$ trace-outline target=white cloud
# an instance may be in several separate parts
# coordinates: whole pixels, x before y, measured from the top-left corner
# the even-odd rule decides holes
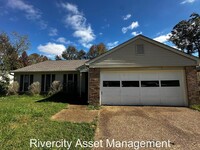
[[[75,14],[79,14],[79,12],[77,6],[69,3],[61,3],[61,6],[67,10],[70,11]]]
[[[55,40],[56,42],[64,44],[70,44],[75,45],[73,42],[66,40],[67,39],[63,37],[59,37],[59,38]]]
[[[159,42],[164,43],[168,41],[170,37],[171,33],[166,33],[168,34],[157,36],[159,37],[157,37],[153,39]]]
[[[87,28],[85,28],[80,30],[76,30],[73,34],[74,37],[80,38],[80,41],[79,39],[80,43],[88,43],[94,40],[94,35],[92,30],[90,26]]]
[[[35,8],[33,7],[35,6],[26,3],[21,0],[8,0],[7,5],[11,8],[20,10],[25,12],[25,15],[27,19],[32,20],[38,19],[41,18],[41,14],[40,11]]]
[[[70,26],[74,31],[73,36],[79,39],[79,43],[81,43],[81,45],[87,48],[91,41],[92,42],[95,38],[96,37],[95,34],[93,32],[91,25],[87,23],[87,19],[85,18],[84,14],[79,11],[77,6],[69,3],[61,3],[61,7],[62,7],[68,11],[69,13],[66,17],[64,21],[66,25],[66,27]]]
[[[58,44],[49,42],[45,45],[39,45],[37,48],[39,51],[44,53],[48,55],[61,55],[62,53],[66,48],[63,44]]]
[[[89,49],[92,45],[91,43],[86,44],[88,43],[83,43],[82,45],[87,48]]]
[[[99,35],[102,36],[103,34],[104,33],[100,32]]]
[[[181,4],[192,3],[193,3],[197,0],[185,0],[181,2]]]
[[[34,20],[40,27],[42,29],[46,29],[47,27],[47,23],[43,20],[42,19],[41,11],[34,7],[34,6],[24,2],[23,0],[8,0],[7,2],[7,6],[13,9],[23,11],[26,18],[26,19],[30,20]]]
[[[139,24],[137,20],[136,22],[132,22],[131,25],[127,26],[128,27],[124,27],[123,26],[122,31],[124,34],[129,30],[133,30],[135,28],[139,27]]]
[[[114,41],[116,42],[107,43],[108,49],[111,49],[117,46],[119,42],[120,41]]]
[[[131,33],[134,37],[135,36],[142,34],[142,32],[135,32],[135,31]]]
[[[49,34],[47,35],[52,36],[57,36],[58,30],[55,28],[50,28],[49,30]]]
[[[131,14],[127,14],[127,15],[122,17],[124,21],[125,20],[128,20],[131,16]]]

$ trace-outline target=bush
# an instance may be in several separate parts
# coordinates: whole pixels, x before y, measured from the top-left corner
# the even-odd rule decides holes
[[[60,81],[54,81],[51,85],[50,89],[48,93],[48,95],[53,95],[61,91],[62,89],[62,85]]]
[[[15,81],[8,86],[7,95],[17,95],[19,90],[19,83],[16,81]]]
[[[1,82],[0,80],[0,95],[6,95],[8,87],[8,84],[4,82]]]
[[[41,90],[40,83],[38,82],[33,82],[28,88],[28,93],[32,95],[35,95],[40,94]]]

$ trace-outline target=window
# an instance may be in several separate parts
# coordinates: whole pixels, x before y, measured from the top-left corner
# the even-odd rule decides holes
[[[161,83],[161,87],[179,87],[180,85],[179,80],[162,80]]]
[[[20,75],[20,90],[21,92],[28,91],[29,84],[30,86],[33,82],[34,78],[33,77],[35,76],[27,74],[25,75]]]
[[[76,74],[64,74],[63,77],[63,91],[69,94],[73,94],[77,92],[77,87],[78,79],[78,75]]]
[[[41,79],[41,91],[45,92],[49,90],[51,85],[54,80],[55,82],[55,74],[42,74]]]
[[[139,87],[139,81],[122,81],[122,87]]]
[[[120,81],[103,81],[103,87],[120,87]]]
[[[144,53],[144,45],[142,44],[137,44],[136,47],[136,54],[139,55],[143,55]]]
[[[20,75],[20,91],[23,91],[23,86],[24,80],[23,82],[24,75]]]
[[[45,75],[43,73],[42,77],[41,81],[42,79],[41,84],[41,91],[45,91],[44,87],[45,83]]]
[[[159,81],[141,81],[141,87],[159,87]]]

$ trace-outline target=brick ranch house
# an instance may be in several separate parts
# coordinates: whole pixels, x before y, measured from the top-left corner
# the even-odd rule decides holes
[[[73,95],[77,94],[80,96],[86,95],[89,104],[110,105],[154,105],[177,106],[187,106],[191,104],[199,103],[199,96],[197,78],[197,72],[196,68],[199,64],[199,59],[195,57],[186,54],[178,50],[153,40],[142,35],[139,35],[118,46],[98,57],[91,60],[79,60],[57,61],[46,61],[19,69],[14,71],[16,81],[20,82],[20,91],[23,92],[27,91],[30,84],[37,81],[41,83],[41,91],[45,92],[49,90],[51,83],[55,80],[61,81],[63,84],[63,91]]]

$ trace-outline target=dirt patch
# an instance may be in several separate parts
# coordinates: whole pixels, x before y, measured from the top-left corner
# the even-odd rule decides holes
[[[98,117],[98,112],[100,111],[96,110],[88,110],[86,105],[68,105],[70,106],[66,109],[64,109],[59,112],[51,117],[52,120],[62,121],[66,121],[75,123],[79,123],[84,122],[89,123],[93,121],[94,121],[95,118]]]

